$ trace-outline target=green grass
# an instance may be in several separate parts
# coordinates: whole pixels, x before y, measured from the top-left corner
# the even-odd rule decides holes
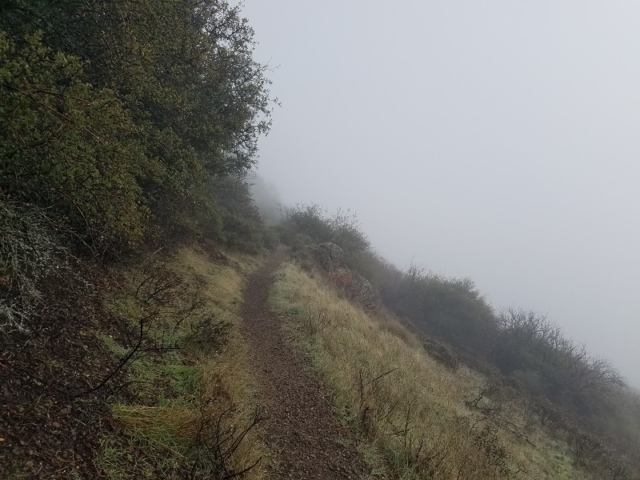
[[[153,260],[162,263],[162,276],[179,279],[178,285],[149,302],[140,301],[149,295],[141,295],[139,286],[152,270],[147,263],[120,273],[126,280],[123,289],[108,301],[106,308],[130,325],[135,332],[139,317],[152,313],[147,337],[159,345],[184,345],[184,349],[136,353],[127,366],[130,401],[117,401],[111,405],[111,417],[117,432],[102,439],[99,465],[109,479],[168,478],[183,478],[195,463],[200,476],[216,478],[223,465],[228,471],[241,470],[254,463],[257,458],[268,455],[258,429],[252,429],[243,441],[229,455],[220,457],[211,439],[221,438],[226,450],[250,421],[257,405],[251,376],[246,365],[246,347],[238,332],[238,309],[241,302],[244,278],[261,263],[260,258],[243,255],[227,256],[223,264],[213,263],[202,250],[184,248],[167,257]],[[186,340],[201,319],[208,318],[230,325],[224,332],[225,342],[211,348]],[[101,337],[115,358],[122,358],[131,350],[110,336]],[[175,317],[183,318],[184,308],[198,298],[198,310],[175,327]],[[264,469],[262,463],[245,477],[252,479],[262,478]]]

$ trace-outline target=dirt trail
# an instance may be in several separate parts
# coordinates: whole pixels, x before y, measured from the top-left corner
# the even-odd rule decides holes
[[[262,388],[270,421],[266,439],[278,456],[279,464],[272,473],[273,478],[316,479],[328,480],[335,479],[356,479],[365,475],[368,471],[361,457],[354,448],[344,441],[349,438],[349,432],[338,422],[332,407],[330,394],[324,385],[313,374],[300,356],[296,355],[282,338],[281,321],[276,315],[270,314],[268,306],[268,293],[273,280],[273,274],[286,256],[286,249],[280,248],[270,258],[264,266],[253,274],[248,280],[242,312],[244,332],[251,350],[251,359]]]

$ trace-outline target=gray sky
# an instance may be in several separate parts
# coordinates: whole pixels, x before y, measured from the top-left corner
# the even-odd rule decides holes
[[[495,307],[517,306],[546,313],[593,353],[609,357],[636,386],[640,386],[640,24],[640,2],[607,0],[365,1],[246,0],[244,13],[256,31],[258,60],[275,66],[272,91],[284,105],[274,113],[272,133],[261,141],[260,175],[277,186],[284,203],[319,202],[332,210],[339,207],[355,209],[376,250],[401,267],[407,266],[411,259],[447,276],[470,276]]]

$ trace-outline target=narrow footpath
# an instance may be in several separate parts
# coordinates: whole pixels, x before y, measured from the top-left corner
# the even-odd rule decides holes
[[[269,311],[268,296],[274,273],[286,257],[286,250],[282,246],[270,257],[266,263],[248,279],[242,311],[244,333],[249,345],[255,374],[260,383],[269,419],[266,440],[278,457],[278,464],[272,472],[272,478],[315,479],[329,480],[336,479],[357,479],[366,475],[368,471],[362,458],[349,441],[350,432],[340,424],[333,410],[329,391],[312,372],[301,356],[297,355],[283,339],[280,319]]]

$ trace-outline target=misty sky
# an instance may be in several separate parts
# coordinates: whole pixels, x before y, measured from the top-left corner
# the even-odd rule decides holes
[[[607,0],[499,1],[322,1],[247,0],[243,11],[256,32],[258,61],[279,67],[271,73],[272,92],[283,104],[274,111],[272,133],[261,141],[259,175],[277,186],[284,203],[317,202],[333,210],[339,207],[355,209],[376,250],[402,268],[415,261],[447,276],[470,276],[495,308],[517,306],[545,313],[577,341],[584,342],[592,353],[608,357],[635,386],[640,383],[640,2]]]

